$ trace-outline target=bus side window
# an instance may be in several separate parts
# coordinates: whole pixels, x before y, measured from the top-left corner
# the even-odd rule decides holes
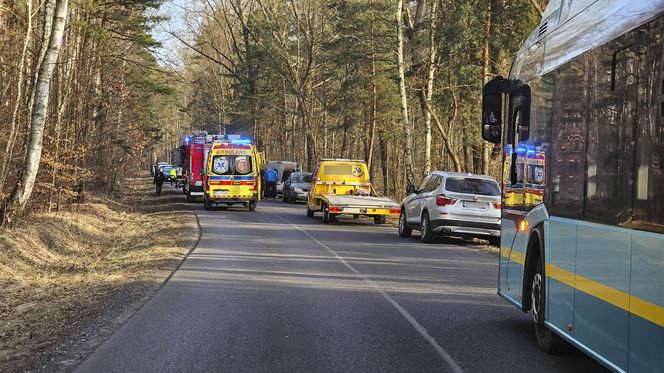
[[[646,40],[644,48],[647,52],[640,67],[640,73],[643,78],[642,82],[646,86],[639,90],[646,96],[639,99],[639,113],[636,136],[634,202],[634,209],[633,228],[641,230],[664,233],[664,178],[664,126],[662,109],[664,111],[664,48],[661,41],[664,33],[664,21],[655,22],[654,28],[647,33],[653,40]]]
[[[587,116],[588,131],[585,218],[590,221],[614,225],[631,226],[632,218],[632,190],[634,162],[634,129],[636,122],[638,92],[637,71],[639,63],[637,56],[637,45],[629,42],[633,36],[629,34],[614,42],[608,43],[589,54],[588,88],[589,96]],[[612,67],[614,54],[617,62]],[[631,47],[621,47],[626,44]]]
[[[544,196],[548,203],[547,207],[552,215],[576,219],[583,218],[584,186],[584,181],[583,173],[578,171],[585,169],[586,137],[586,125],[584,112],[586,103],[585,95],[587,82],[584,76],[584,69],[586,62],[586,56],[581,56],[576,59],[564,65],[552,74],[552,127],[553,147],[550,158],[547,162],[549,168],[548,177],[548,195]]]

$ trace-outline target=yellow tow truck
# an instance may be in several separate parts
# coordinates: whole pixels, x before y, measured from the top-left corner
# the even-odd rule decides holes
[[[338,215],[351,215],[355,218],[362,216],[373,217],[375,224],[384,224],[388,215],[396,216],[400,215],[400,204],[386,197],[378,197],[371,183],[366,163],[361,160],[339,159],[324,159],[318,163],[313,172],[307,200],[307,217],[313,217],[316,212],[321,212],[324,223],[329,223],[335,220]]]

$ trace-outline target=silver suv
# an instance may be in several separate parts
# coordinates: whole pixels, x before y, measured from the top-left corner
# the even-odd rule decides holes
[[[421,241],[428,243],[433,241],[433,235],[474,236],[488,239],[494,245],[499,245],[500,237],[501,211],[501,194],[499,186],[494,178],[487,176],[459,173],[436,171],[425,177],[416,190],[409,190],[409,195],[402,201],[401,214],[399,220],[399,236],[404,237],[410,237],[413,229],[420,230]]]

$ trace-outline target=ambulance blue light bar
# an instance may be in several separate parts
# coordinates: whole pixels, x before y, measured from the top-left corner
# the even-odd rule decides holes
[[[233,139],[228,141],[233,144],[243,145],[247,145],[251,144],[251,140],[249,139]]]

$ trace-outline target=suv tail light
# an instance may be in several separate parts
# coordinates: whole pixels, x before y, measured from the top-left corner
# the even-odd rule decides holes
[[[493,207],[496,209],[500,209],[501,207],[501,202],[493,202]]]
[[[436,205],[441,206],[454,205],[452,204],[456,203],[457,199],[446,197],[445,195],[441,194],[436,197]]]

